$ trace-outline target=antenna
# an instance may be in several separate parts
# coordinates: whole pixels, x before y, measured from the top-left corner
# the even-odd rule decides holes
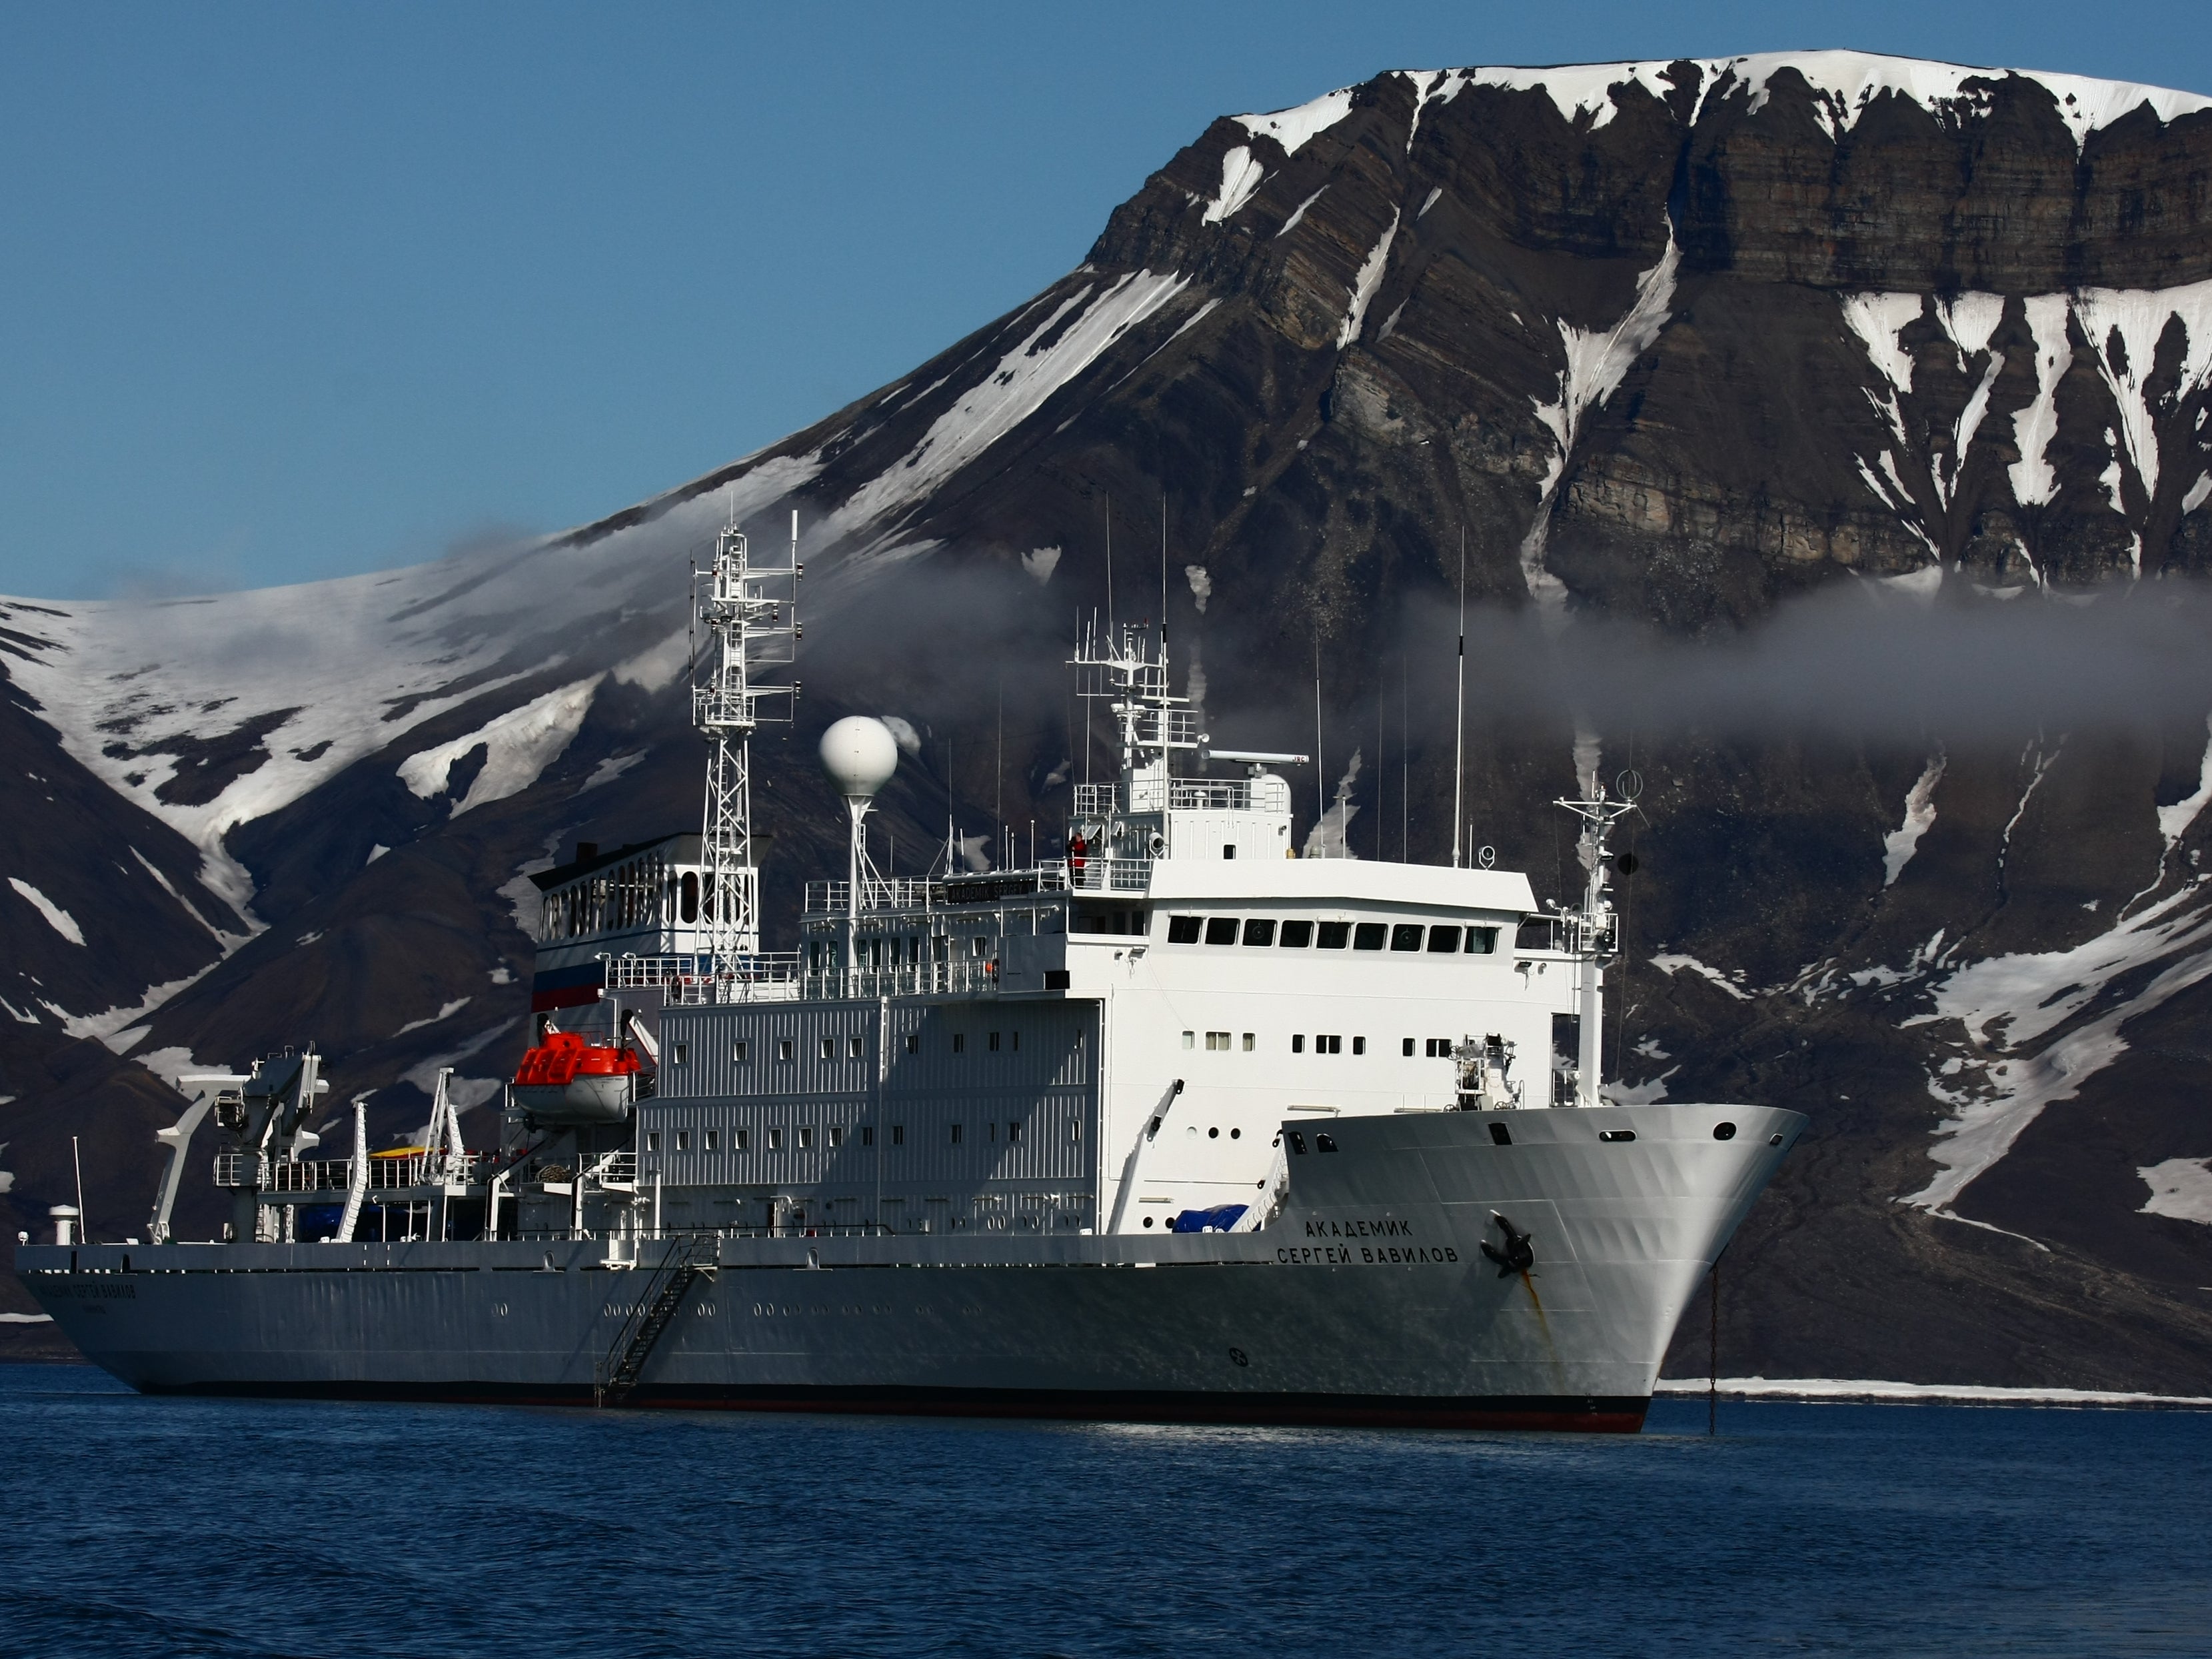
[[[1384,841],[1383,814],[1385,804],[1384,766],[1387,698],[1385,695],[1386,669],[1378,657],[1377,673],[1377,745],[1376,773],[1377,795],[1376,817],[1376,859],[1379,863],[1388,857]]]
[[[1464,682],[1466,589],[1465,537],[1463,524],[1460,532],[1460,590],[1456,665],[1456,698],[1455,731],[1455,768],[1453,868],[1463,866],[1462,817],[1465,685]]]
[[[1114,633],[1115,617],[1111,548],[1110,493],[1104,495],[1104,533],[1107,623],[1109,640]]]
[[[1327,806],[1326,799],[1325,765],[1323,758],[1320,641],[1317,635],[1315,641],[1316,770],[1317,814],[1316,844],[1324,857],[1327,853],[1325,826]]]
[[[1164,653],[1168,634],[1169,566],[1167,505],[1164,492],[1161,500],[1161,522],[1160,569],[1161,585],[1160,641]]]

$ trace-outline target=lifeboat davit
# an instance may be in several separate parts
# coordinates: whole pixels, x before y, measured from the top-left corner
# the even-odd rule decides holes
[[[591,1043],[580,1035],[551,1030],[542,1042],[526,1052],[512,1084],[513,1100],[540,1122],[577,1124],[625,1121],[638,1095],[643,1061],[635,1048]]]

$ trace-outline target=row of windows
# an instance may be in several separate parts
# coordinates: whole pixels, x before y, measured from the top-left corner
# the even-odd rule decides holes
[[[866,1042],[863,1035],[853,1034],[841,1039],[834,1035],[819,1037],[818,1057],[828,1061],[839,1057],[841,1042],[845,1057],[856,1060],[866,1057]],[[1020,1052],[1020,1031],[1007,1032],[990,1031],[985,1034],[987,1052]],[[776,1060],[788,1063],[795,1058],[795,1043],[792,1038],[775,1039]],[[732,1043],[732,1057],[738,1064],[750,1063],[750,1042],[738,1039]],[[905,1053],[916,1055],[922,1050],[920,1033],[908,1033],[902,1037]],[[680,1065],[688,1061],[688,1044],[678,1043],[672,1049],[672,1063]],[[951,1051],[957,1054],[966,1052],[965,1032],[953,1032],[951,1037]],[[1076,1034],[1075,1043],[1080,1047],[1080,1033]]]
[[[817,1145],[815,1126],[799,1126],[790,1132],[796,1137],[796,1150],[813,1150]],[[744,1153],[751,1149],[749,1127],[736,1127],[729,1132],[729,1150]],[[787,1149],[786,1128],[772,1126],[766,1128],[766,1150],[778,1152]],[[701,1150],[708,1153],[722,1151],[722,1131],[710,1128],[702,1131]],[[836,1149],[844,1147],[848,1132],[844,1125],[826,1126],[828,1148]],[[693,1130],[679,1129],[674,1131],[674,1151],[687,1153],[694,1149]],[[1017,1120],[1004,1123],[1007,1145],[1021,1145],[1024,1139],[1024,1124]],[[889,1146],[902,1148],[906,1143],[903,1124],[890,1125]],[[874,1128],[865,1125],[858,1127],[859,1145],[866,1148],[874,1146]],[[949,1124],[949,1145],[964,1144],[963,1124],[957,1122]],[[661,1151],[662,1132],[647,1131],[646,1149],[649,1153]],[[984,1123],[988,1144],[1000,1141],[998,1120]],[[1080,1142],[1080,1121],[1069,1122],[1068,1141]]]
[[[1169,942],[1259,947],[1340,949],[1413,952],[1487,955],[1496,953],[1498,927],[1441,924],[1323,921],[1177,915],[1170,917]]]
[[[1418,1039],[1407,1037],[1401,1039],[1401,1054],[1406,1057],[1414,1056],[1416,1041],[1425,1041],[1424,1054],[1429,1058],[1449,1058],[1455,1045],[1451,1038]],[[1311,1036],[1314,1054],[1342,1054],[1344,1039],[1341,1034],[1318,1034]],[[1237,1046],[1232,1040],[1237,1034],[1226,1031],[1204,1032],[1206,1050],[1212,1052],[1229,1052]],[[1291,1038],[1291,1051],[1295,1054],[1304,1054],[1308,1039],[1306,1034],[1293,1034]],[[1256,1034],[1250,1032],[1241,1033],[1242,1051],[1253,1053],[1256,1048]],[[1182,1034],[1182,1047],[1185,1049],[1195,1049],[1198,1033],[1185,1030]],[[1364,1054],[1366,1038],[1363,1036],[1352,1036],[1352,1054]]]
[[[979,960],[992,955],[989,936],[970,936],[963,945],[947,935],[864,935],[854,939],[853,966],[874,969],[921,966],[926,959],[945,964],[963,951],[969,958]],[[822,972],[842,965],[842,943],[836,939],[811,940],[807,948],[809,972]]]

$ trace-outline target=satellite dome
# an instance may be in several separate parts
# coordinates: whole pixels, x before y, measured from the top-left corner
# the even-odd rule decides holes
[[[818,750],[825,772],[847,799],[866,799],[872,797],[893,776],[897,763],[897,743],[884,722],[868,716],[848,716],[835,722],[824,732]]]

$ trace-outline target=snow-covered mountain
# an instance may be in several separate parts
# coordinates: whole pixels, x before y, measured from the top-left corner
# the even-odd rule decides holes
[[[837,842],[804,736],[848,708],[899,714],[916,738],[884,820],[891,854],[915,862],[945,837],[1055,833],[1084,746],[1053,665],[1079,611],[1169,615],[1218,732],[1305,746],[1316,666],[1324,684],[1325,841],[1437,858],[1449,843],[1449,626],[1462,537],[1478,617],[1477,836],[1553,888],[1568,884],[1546,802],[1577,773],[1634,764],[1652,780],[1632,900],[1622,1085],[1645,1098],[1744,1094],[1811,1110],[1818,1127],[1732,1254],[1723,1364],[1741,1372],[2178,1388],[2211,1356],[2212,1129],[2193,1103],[2212,997],[2212,896],[2199,871],[2212,788],[2198,620],[2177,581],[2212,563],[2212,99],[2081,78],[1816,52],[1707,61],[1391,73],[1286,111],[1220,118],[1119,209],[1079,270],[905,378],[770,449],[574,533],[375,576],[166,603],[0,600],[0,763],[21,781],[0,828],[0,1162],[8,1237],[65,1192],[70,1135],[82,1137],[95,1228],[137,1231],[168,1074],[311,1035],[390,1130],[415,1120],[435,1066],[455,1063],[487,1098],[516,1047],[529,870],[569,839],[634,839],[696,817],[700,749],[684,728],[686,568],[728,514],[775,540],[797,509],[806,569],[801,728],[762,750],[771,903],[785,906]],[[1933,702],[1880,694],[1907,635],[1955,659]],[[2151,660],[2144,696],[2091,695],[2129,649]]]

